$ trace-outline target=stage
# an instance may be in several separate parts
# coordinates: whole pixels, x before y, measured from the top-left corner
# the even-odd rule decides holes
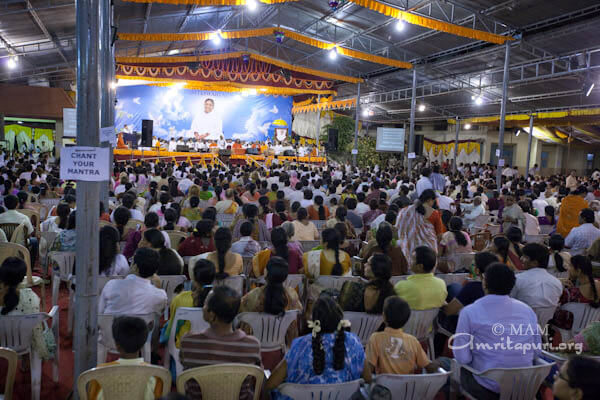
[[[169,162],[172,161],[179,163],[184,161],[194,165],[199,164],[203,166],[209,165],[248,164],[257,164],[263,167],[270,167],[273,162],[284,163],[286,162],[316,164],[323,164],[327,162],[326,157],[306,157],[263,155],[233,154],[229,156],[220,156],[215,153],[177,152],[172,152],[165,150],[140,150],[120,149],[118,148],[114,150],[114,159],[119,162],[134,161],[140,160]]]

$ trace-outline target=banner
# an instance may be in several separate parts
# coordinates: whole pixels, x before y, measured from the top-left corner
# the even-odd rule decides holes
[[[204,137],[208,140],[217,140],[222,136],[226,139],[238,139],[249,142],[266,140],[273,137],[276,128],[281,136],[286,131],[291,136],[292,98],[287,96],[244,95],[240,94],[152,86],[140,85],[134,86],[117,87],[116,125],[117,132],[141,132],[141,124],[143,119],[153,120],[153,136],[162,139],[180,138],[189,139]]]
[[[37,152],[50,152],[54,149],[53,130],[49,129],[34,128],[34,144]]]
[[[440,163],[454,158],[455,141],[440,142],[429,139],[423,139],[423,152],[430,162],[437,161]],[[458,163],[466,163],[479,162],[481,146],[480,142],[475,140],[460,140],[458,144],[458,153],[457,155]]]
[[[26,152],[31,150],[32,136],[32,128],[20,125],[21,124],[12,124],[10,125],[5,125],[5,141],[1,146],[6,147],[9,151],[13,151]]]

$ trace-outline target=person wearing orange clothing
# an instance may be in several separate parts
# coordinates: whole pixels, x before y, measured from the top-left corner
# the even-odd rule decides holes
[[[580,186],[564,198],[561,203],[559,217],[557,225],[557,232],[565,239],[572,229],[580,225],[579,220],[579,215],[582,210],[589,207],[587,202],[584,198],[588,192],[585,187]]]
[[[245,152],[239,140],[239,139],[235,141],[232,146],[233,154],[240,155],[244,154]]]

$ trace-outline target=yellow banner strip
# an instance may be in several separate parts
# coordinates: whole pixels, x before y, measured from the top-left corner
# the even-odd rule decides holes
[[[578,109],[563,111],[537,113],[533,113],[535,119],[555,119],[571,117],[596,116],[600,116],[600,108],[590,108],[588,109]],[[473,124],[482,123],[490,123],[500,121],[500,115],[495,116],[470,118],[461,120],[461,123],[469,123]],[[529,120],[530,116],[529,114],[516,114],[512,115],[507,115],[505,121],[518,121]],[[448,119],[448,123],[452,124],[456,124],[456,119]]]
[[[347,0],[353,3],[372,10],[387,16],[399,19],[411,24],[421,26],[426,28],[459,36],[488,42],[496,44],[502,44],[509,40],[515,40],[512,37],[499,35],[454,24],[441,21],[423,16],[412,14],[384,4],[375,0]]]
[[[124,2],[143,3],[173,4],[176,5],[189,5],[212,6],[242,6],[247,4],[247,0],[123,0]],[[294,2],[300,0],[256,0],[265,4],[278,4],[288,2]]]
[[[321,49],[328,50],[336,48],[339,53],[349,57],[379,64],[408,69],[412,68],[412,64],[407,62],[392,59],[370,54],[355,50],[342,47],[335,44],[315,39],[293,31],[283,28],[269,27],[271,28],[264,28],[234,31],[220,32],[223,39],[233,39],[257,37],[273,35],[275,31],[283,32],[285,36],[302,43]],[[136,41],[203,41],[210,40],[215,34],[215,32],[200,32],[196,33],[118,33],[119,40]]]
[[[292,111],[293,115],[294,114],[309,112],[313,112],[321,110],[330,110],[337,109],[350,108],[355,107],[356,101],[355,97],[353,99],[334,101],[308,105],[302,106],[293,106]]]

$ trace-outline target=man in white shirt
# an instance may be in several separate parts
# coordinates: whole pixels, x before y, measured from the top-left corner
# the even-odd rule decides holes
[[[98,314],[105,314],[132,315],[156,313],[159,316],[167,305],[167,296],[165,291],[154,286],[151,280],[157,271],[158,267],[158,252],[149,248],[139,248],[135,253],[132,268],[135,272],[126,276],[125,279],[118,279],[110,280],[103,289],[98,304]]]
[[[548,250],[544,245],[537,243],[527,243],[522,250],[523,255],[522,257],[523,263],[526,270],[516,275],[516,282],[510,296],[527,304],[534,309],[540,307],[553,307],[557,306],[563,290],[562,283],[547,271],[549,254]]]
[[[29,218],[25,215],[21,213],[16,210],[19,201],[17,197],[13,195],[8,195],[4,197],[4,205],[7,209],[4,213],[0,214],[0,224],[10,223],[15,224],[24,224],[26,237],[29,237],[34,231],[34,229]]]
[[[470,229],[474,226],[477,218],[481,215],[485,215],[485,209],[479,196],[478,196],[473,199],[473,204],[471,210],[464,215],[463,219],[467,228]],[[469,204],[461,204],[461,207],[469,207]]]
[[[218,140],[223,133],[222,125],[222,121],[219,115],[214,110],[214,100],[208,97],[204,102],[204,112],[199,113],[194,119],[191,126],[191,131],[197,141],[203,139],[208,140]]]
[[[357,195],[357,199],[358,203],[356,207],[355,212],[358,216],[362,217],[365,213],[369,211],[370,209],[369,205],[364,202],[366,200],[366,196],[364,192],[359,192]]]
[[[595,215],[593,210],[587,207],[580,212],[579,220],[580,226],[573,228],[569,233],[565,239],[565,246],[572,249],[588,249],[597,238],[600,238],[600,229],[596,228],[593,224],[595,221]]]
[[[545,208],[549,205],[547,201],[543,198],[542,198],[538,192],[534,192],[534,194],[538,197],[532,201],[533,208],[534,207],[537,211],[537,217],[541,217],[545,216]]]
[[[417,197],[420,197],[423,191],[427,190],[428,189],[433,189],[433,185],[430,179],[431,171],[429,168],[423,168],[421,171],[421,178],[417,181],[416,185]]]
[[[509,164],[502,172],[502,175],[510,178],[514,176],[514,172],[515,172],[510,166]]]

